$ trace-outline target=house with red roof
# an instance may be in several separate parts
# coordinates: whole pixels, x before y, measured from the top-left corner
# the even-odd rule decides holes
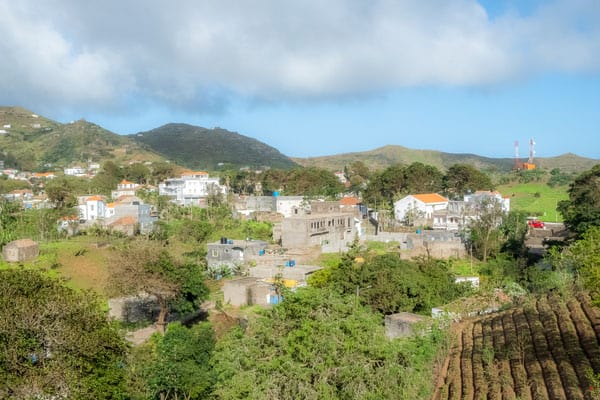
[[[104,196],[94,195],[88,195],[84,196],[78,196],[78,206],[80,218],[81,220],[90,221],[94,221],[100,219],[104,219],[106,216],[107,203]]]
[[[399,200],[394,203],[394,213],[395,219],[409,226],[418,225],[432,225],[434,213],[444,210],[448,207],[449,199],[436,193],[426,193],[422,194],[411,194]]]

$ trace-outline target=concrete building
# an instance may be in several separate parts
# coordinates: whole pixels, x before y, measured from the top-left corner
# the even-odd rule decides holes
[[[121,219],[129,217],[134,219],[136,226],[141,234],[148,234],[154,229],[154,225],[158,218],[152,206],[148,204],[144,204],[141,199],[135,196],[123,196],[115,202],[107,204],[107,208],[106,221],[107,225],[111,225],[120,219],[128,225],[130,221]]]
[[[207,244],[207,265],[209,270],[215,271],[224,268],[230,271],[236,271],[243,267],[263,254],[268,244],[267,242],[258,240],[234,240],[223,238],[220,241]]]
[[[288,218],[284,218],[280,225],[281,245],[285,248],[302,248],[318,246],[323,253],[346,251],[354,240],[358,233],[356,227],[357,221],[353,214],[343,213],[333,213],[329,214],[318,214],[300,215]],[[279,231],[274,228],[274,233]],[[274,234],[274,239],[277,239]]]
[[[5,261],[10,262],[23,262],[31,260],[36,258],[39,254],[39,248],[38,243],[30,239],[21,239],[10,242],[4,246],[3,251],[3,257]]]
[[[302,214],[304,213],[306,204],[305,200],[303,196],[281,196],[277,195],[274,196],[275,206],[275,212],[282,214],[286,218]]]
[[[180,178],[170,178],[159,184],[159,195],[169,196],[174,203],[186,206],[190,205],[199,206],[205,206],[207,197],[212,194],[227,194],[227,188],[219,183],[219,178],[211,178],[207,172],[201,171],[190,171],[182,174]]]
[[[271,297],[274,293],[274,289],[272,285],[252,277],[242,277],[228,280],[223,284],[224,303],[239,307],[239,306],[252,305],[267,305],[271,303]]]
[[[284,266],[275,266],[275,265],[251,267],[248,272],[251,277],[263,279],[274,279],[278,277],[287,280],[295,281],[297,283],[294,286],[306,284],[308,277],[315,272],[322,269],[322,267],[309,265],[288,265]]]
[[[137,189],[141,186],[136,183],[123,179],[117,186],[117,190],[111,191],[111,198],[116,199],[123,196],[135,196]]]

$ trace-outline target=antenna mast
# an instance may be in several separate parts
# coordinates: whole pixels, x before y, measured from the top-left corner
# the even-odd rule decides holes
[[[514,143],[514,151],[515,149],[514,158],[514,168],[515,170],[519,170],[521,167],[519,157],[519,143],[517,139]]]
[[[534,151],[535,142],[533,138],[531,138],[529,142],[529,157],[528,162],[529,164],[533,164],[534,163],[534,159],[535,149]]]

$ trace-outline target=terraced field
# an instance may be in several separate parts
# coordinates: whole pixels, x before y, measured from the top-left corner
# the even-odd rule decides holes
[[[567,301],[553,293],[528,305],[462,322],[447,362],[447,367],[434,396],[434,400],[472,399],[596,399],[589,376],[590,372],[600,373],[600,311],[591,305],[589,298],[582,295]]]

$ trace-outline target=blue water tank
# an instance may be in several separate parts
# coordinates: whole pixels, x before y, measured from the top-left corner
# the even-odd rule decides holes
[[[279,192],[278,191],[274,191],[273,194],[274,197],[278,197],[279,196]]]

